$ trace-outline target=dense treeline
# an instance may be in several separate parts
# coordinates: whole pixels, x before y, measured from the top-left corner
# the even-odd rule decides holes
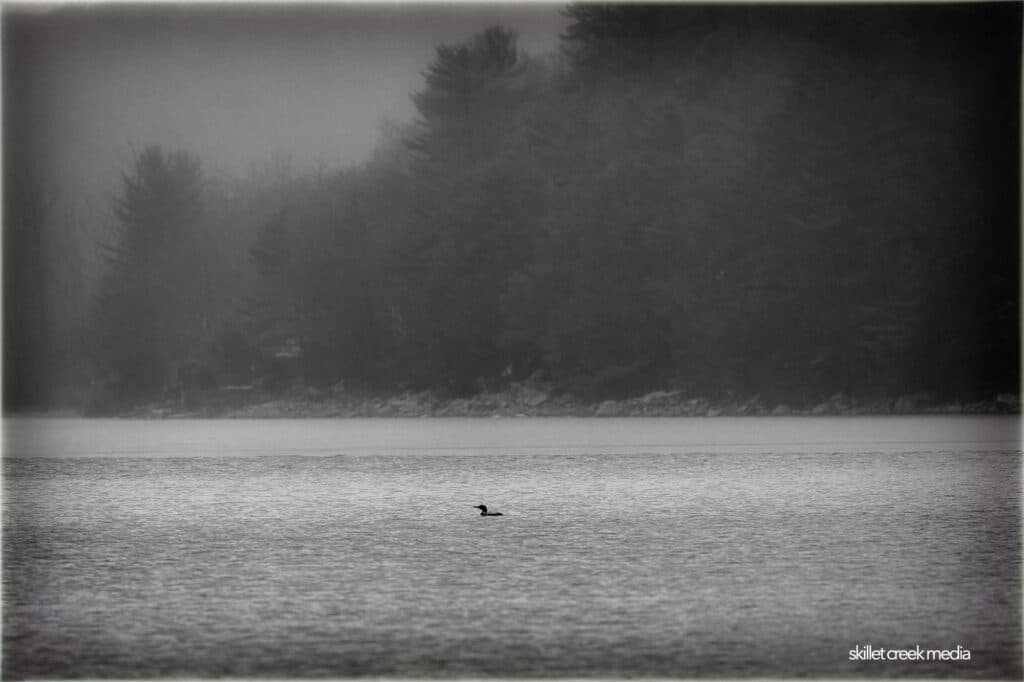
[[[837,392],[868,398],[926,391],[938,399],[969,399],[1019,389],[1019,4],[933,6],[570,6],[561,55],[532,57],[518,50],[514,31],[494,26],[458,45],[440,46],[414,99],[417,121],[385,128],[376,156],[356,169],[300,173],[280,165],[238,183],[204,181],[198,159],[149,147],[124,176],[106,270],[87,317],[88,358],[107,394],[133,402],[174,385],[187,362],[208,368],[220,383],[336,385],[386,392],[408,387],[465,394],[531,376],[544,376],[562,390],[590,400],[668,388],[708,397],[758,395],[802,405]]]

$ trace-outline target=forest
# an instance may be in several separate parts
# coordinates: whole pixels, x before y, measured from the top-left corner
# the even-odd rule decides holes
[[[688,397],[760,396],[765,402],[809,406],[837,393],[868,401],[919,392],[936,401],[967,401],[1020,392],[1020,3],[933,5],[568,5],[559,52],[533,56],[518,48],[515,27],[491,26],[457,44],[439,45],[414,98],[416,120],[385,125],[372,157],[352,168],[298,168],[276,158],[243,178],[206,175],[201,151],[141,145],[112,195],[111,227],[98,241],[102,255],[85,284],[68,276],[84,268],[45,224],[72,219],[49,211],[20,130],[33,122],[14,106],[4,127],[4,409],[74,408],[100,414],[163,398],[183,382],[199,382],[206,390],[255,385],[269,395],[298,385],[378,396],[420,390],[457,398],[540,377],[560,393],[593,402],[667,390]],[[5,73],[5,102],[25,84]],[[4,50],[29,49],[12,37]]]

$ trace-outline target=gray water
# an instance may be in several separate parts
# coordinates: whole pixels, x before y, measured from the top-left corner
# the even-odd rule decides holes
[[[1020,422],[1015,418],[625,419],[203,421],[5,420],[3,578],[3,677],[436,676],[830,676],[1021,677]],[[867,644],[888,648],[968,649],[971,661],[849,661],[849,650]],[[484,503],[506,515],[483,519],[471,506]]]

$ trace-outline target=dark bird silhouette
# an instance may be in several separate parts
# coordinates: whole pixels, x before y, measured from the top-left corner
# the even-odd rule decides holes
[[[481,509],[481,516],[501,516],[504,515],[500,512],[488,512],[486,505],[478,505],[473,508]]]

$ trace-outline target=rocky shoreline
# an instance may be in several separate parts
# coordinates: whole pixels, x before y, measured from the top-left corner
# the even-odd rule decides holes
[[[516,382],[499,391],[485,391],[470,397],[444,398],[431,391],[406,391],[392,396],[373,396],[350,393],[341,388],[322,390],[298,387],[282,395],[269,395],[248,387],[223,390],[204,396],[188,409],[173,403],[151,404],[120,412],[117,416],[129,418],[365,418],[526,417],[698,417],[741,416],[841,416],[932,414],[1020,414],[1020,401],[1016,394],[1001,394],[990,399],[961,403],[939,402],[925,393],[866,401],[836,393],[828,399],[811,406],[794,407],[787,404],[770,404],[756,396],[750,398],[717,400],[688,396],[680,391],[655,391],[634,398],[588,402],[555,390],[547,383]]]

